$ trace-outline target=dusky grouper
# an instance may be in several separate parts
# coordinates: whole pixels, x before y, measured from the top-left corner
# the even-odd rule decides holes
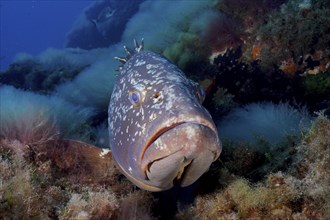
[[[143,51],[143,40],[139,46],[135,40],[135,51],[131,51],[126,48],[127,58],[116,58],[124,63],[118,75],[111,98],[108,111],[109,137],[109,142],[113,157],[118,167],[127,178],[140,188],[151,191],[161,191],[171,188],[175,181],[184,187],[194,183],[202,174],[208,170],[211,163],[219,157],[222,148],[215,125],[209,113],[201,104],[204,99],[205,93],[199,85],[186,77],[182,71],[163,56],[149,51]]]

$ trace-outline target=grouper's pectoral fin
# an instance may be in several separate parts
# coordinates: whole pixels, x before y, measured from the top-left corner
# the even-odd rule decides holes
[[[113,176],[117,171],[114,164],[110,150],[106,150],[80,141],[67,139],[61,139],[51,140],[35,145],[31,145],[23,144],[18,141],[9,141],[5,140],[0,140],[0,146],[17,154],[28,157],[33,162],[37,164],[41,164],[40,167],[44,167],[42,172],[55,172],[52,174],[59,178],[66,178],[70,181],[77,183],[95,183],[111,181]]]

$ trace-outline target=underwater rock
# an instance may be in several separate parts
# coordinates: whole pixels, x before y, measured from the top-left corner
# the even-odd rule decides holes
[[[327,73],[319,73],[315,75],[308,75],[302,78],[301,82],[302,86],[304,89],[304,96],[307,101],[308,101],[310,107],[311,106],[315,106],[314,108],[322,110],[325,110],[325,114],[329,115],[330,113],[330,72],[325,72]]]
[[[246,178],[253,182],[263,179],[270,171],[275,172],[280,170],[285,171],[294,158],[296,151],[294,146],[301,142],[302,134],[307,133],[312,119],[304,108],[296,109],[287,103],[283,103],[276,105],[272,103],[253,103],[240,108],[234,108],[225,116],[219,119],[218,123],[219,134],[227,150],[223,154],[221,159],[223,163],[227,168],[229,172]]]
[[[227,174],[218,177],[222,179],[225,175],[228,179],[225,185],[220,186],[212,193],[199,195],[192,206],[186,207],[176,214],[176,219],[214,219],[218,218],[239,219],[329,219],[330,215],[329,209],[330,205],[329,194],[330,190],[329,185],[329,174],[330,162],[329,158],[330,144],[330,120],[320,113],[318,117],[305,137],[302,143],[294,146],[295,149],[292,161],[286,165],[288,169],[284,172],[275,172],[270,171],[263,181],[252,183],[239,176],[229,179]],[[222,170],[227,169],[222,166]]]
[[[119,41],[123,37],[122,42],[109,48],[88,51],[72,49],[51,50],[41,57],[27,57],[16,60],[8,70],[0,74],[0,83],[44,93],[56,93],[71,104],[59,100],[53,96],[41,98],[39,103],[30,100],[25,91],[3,98],[5,92],[1,88],[0,179],[0,219],[71,219],[75,218],[150,219],[165,218],[188,219],[330,219],[329,158],[329,120],[326,116],[330,114],[329,79],[330,64],[329,41],[329,1],[290,0],[262,1],[223,0],[216,3],[212,1],[191,1],[188,8],[185,1],[145,1],[138,10],[137,2],[119,1],[99,1],[88,8],[77,22],[68,37],[68,45],[84,48],[108,46]],[[266,135],[273,135],[270,140],[249,134],[256,142],[252,143],[223,140],[225,150],[209,169],[192,187],[195,191],[186,196],[180,187],[163,193],[163,202],[154,198],[160,195],[137,189],[117,170],[108,152],[102,159],[102,149],[74,140],[64,140],[58,135],[59,131],[73,135],[78,139],[107,145],[105,111],[114,82],[114,72],[117,67],[112,60],[122,43],[135,36],[143,36],[151,43],[149,48],[164,54],[178,65],[184,68],[188,77],[205,83],[206,97],[203,105],[215,118],[220,131],[226,124],[226,115],[230,114],[241,122],[234,125],[233,131],[240,134],[258,127]],[[289,129],[289,133],[300,131],[296,114],[291,114],[294,108],[305,105],[310,114],[316,111],[324,110],[308,130],[296,135],[289,135],[277,144],[281,130]],[[248,123],[240,117],[251,110],[251,102],[273,102],[276,107],[254,108],[255,114],[244,116],[253,122]],[[96,125],[104,125],[96,129],[90,119],[93,111],[81,112],[78,104],[99,109]],[[135,10],[113,19],[125,4],[135,4]],[[283,102],[293,107],[285,108],[287,119],[275,111]],[[49,101],[59,104],[59,109],[41,106]],[[193,204],[181,203],[178,195],[194,200]],[[272,125],[265,128],[258,123],[263,118]],[[175,143],[168,135],[159,139]],[[126,98],[126,102],[134,101],[136,97]],[[208,44],[205,39],[211,39],[213,44]],[[86,135],[91,129],[95,129],[94,133]],[[213,20],[219,13],[224,16]],[[67,114],[53,114],[63,111]],[[276,120],[270,120],[269,113]],[[129,95],[133,91],[124,91]],[[279,126],[284,121],[287,125]],[[118,32],[110,32],[118,28]]]
[[[145,0],[137,0],[133,1],[125,0],[109,0],[111,1],[102,0],[94,3],[86,9],[82,15],[78,19],[67,36],[66,47],[89,49],[95,48],[106,47],[119,42],[124,31],[127,23],[130,18],[138,11],[140,3],[141,3]]]
[[[114,166],[109,150],[102,149],[79,141],[59,139],[37,144],[23,144],[17,140],[8,140],[1,137],[0,144],[0,219],[29,219],[33,218],[44,219],[69,219],[73,218],[94,219],[108,219],[110,215],[115,219],[125,219],[133,216],[139,219],[154,219],[151,208],[155,202],[154,198],[149,192],[138,190],[124,178]]]
[[[37,56],[33,56],[29,54],[23,53],[18,54],[13,62],[8,69],[0,73],[0,83],[15,86],[13,87],[34,91],[41,93],[48,94],[52,93],[57,85],[73,79],[84,69],[90,65],[101,56],[102,52],[100,51],[96,52],[70,48],[64,49],[60,49],[48,48]]]
[[[21,89],[28,89],[34,91],[40,92],[45,94],[49,94],[54,91],[55,87],[60,84],[68,80],[72,80],[75,76],[79,74],[84,67],[74,70],[69,70],[64,67],[59,66],[55,69],[46,69],[39,63],[31,63],[14,63],[10,65],[8,70],[0,74],[0,83],[14,86]]]
[[[207,89],[207,95],[203,104],[210,111],[213,116],[227,113],[230,108],[239,105],[244,105],[253,102],[271,102],[278,103],[284,100],[294,103],[298,101],[305,104],[302,89],[300,85],[299,79],[289,77],[279,70],[275,70],[272,72],[265,72],[261,69],[258,61],[248,62],[242,60],[242,47],[229,49],[215,57],[212,64],[209,64],[208,69],[204,68],[205,77],[211,78],[213,82]],[[194,76],[199,78],[203,77],[195,74]]]
[[[49,140],[43,143],[33,144],[27,145],[22,143],[17,140],[2,139],[0,143],[2,150],[7,149],[13,153],[19,155],[28,161],[32,162],[38,166],[41,172],[47,173],[50,172],[58,178],[65,178],[75,183],[104,183],[113,181],[113,175],[117,175],[111,155],[110,151],[105,149],[99,148],[79,141],[58,139],[56,140]]]
[[[20,143],[16,140],[9,140],[1,139],[0,145],[0,218],[5,219],[38,218],[42,219],[73,218],[95,219],[96,217],[103,219],[113,216],[117,219],[121,219],[120,216],[128,216],[132,209],[136,210],[139,209],[144,211],[142,213],[137,211],[133,213],[135,217],[143,216],[148,219],[152,216],[151,211],[151,205],[154,201],[152,196],[146,192],[139,191],[135,191],[133,187],[129,182],[122,179],[120,174],[114,166],[109,150],[105,150],[100,148],[77,141],[60,139],[55,141],[49,141],[45,143],[36,145],[27,145]]]
[[[289,1],[285,4],[282,5],[281,10],[274,10],[266,17],[266,21],[255,30],[253,38],[260,37],[261,41],[264,45],[261,49],[261,65],[265,68],[270,67],[273,65],[280,65],[282,61],[293,59],[294,63],[299,66],[299,61],[308,54],[313,54],[320,50],[329,50],[329,44],[330,40],[329,36],[329,20],[330,6],[329,1],[310,1],[310,7],[307,9],[302,9],[299,5],[306,1],[300,0],[296,1]]]

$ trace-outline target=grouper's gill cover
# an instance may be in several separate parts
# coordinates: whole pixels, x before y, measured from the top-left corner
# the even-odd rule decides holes
[[[219,156],[221,151],[221,144],[217,134],[217,130],[208,111],[201,104],[205,95],[198,84],[186,78],[183,72],[161,55],[148,51],[139,50],[134,54],[129,53],[130,57],[123,66],[118,76],[111,98],[108,111],[108,115],[110,146],[114,160],[119,168],[125,176],[140,188],[151,191],[159,191],[171,188],[175,181],[182,186],[188,186],[197,180]]]

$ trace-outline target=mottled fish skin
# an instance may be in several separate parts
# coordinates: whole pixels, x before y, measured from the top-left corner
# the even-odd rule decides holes
[[[109,135],[109,141],[113,157],[117,165],[125,176],[140,188],[151,191],[161,191],[171,188],[176,181],[182,186],[190,185],[198,179],[203,173],[207,171],[211,163],[219,157],[222,147],[217,134],[217,130],[209,113],[201,104],[204,98],[204,93],[198,84],[186,78],[183,72],[163,56],[149,51],[140,51],[131,55],[122,68],[117,78],[111,98],[108,111]]]

